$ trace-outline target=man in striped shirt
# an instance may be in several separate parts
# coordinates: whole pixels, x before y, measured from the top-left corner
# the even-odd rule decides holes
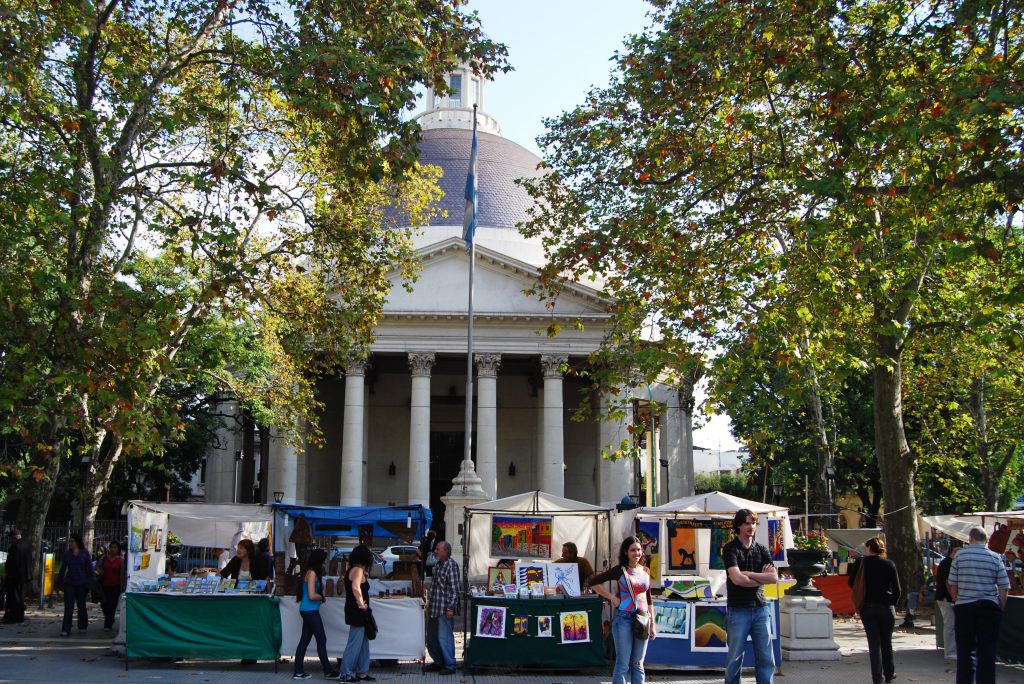
[[[972,527],[969,533],[969,543],[954,558],[947,582],[950,595],[955,602],[955,627],[957,658],[956,684],[986,684],[995,683],[995,650],[1002,613],[1007,601],[1009,582],[1000,555],[985,548],[988,536],[983,527]]]

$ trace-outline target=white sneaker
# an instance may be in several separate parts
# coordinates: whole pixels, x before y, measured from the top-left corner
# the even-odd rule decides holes
[[[298,673],[292,675],[292,679],[297,680],[301,680],[310,679],[312,675],[306,672]]]

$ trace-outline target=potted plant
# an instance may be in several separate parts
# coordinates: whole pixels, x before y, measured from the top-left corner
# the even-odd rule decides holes
[[[794,548],[786,549],[786,555],[789,571],[798,582],[787,594],[791,595],[820,596],[821,592],[810,583],[812,577],[824,574],[826,569],[826,562],[831,555],[828,545],[828,536],[821,530],[813,530],[803,534],[794,535]]]
[[[179,536],[170,531],[169,530],[166,539],[166,553],[172,556],[175,556],[181,552],[182,540]]]

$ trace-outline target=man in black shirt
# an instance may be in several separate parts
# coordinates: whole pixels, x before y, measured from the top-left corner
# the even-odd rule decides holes
[[[728,655],[725,674],[725,684],[739,684],[745,646],[748,634],[752,640],[755,658],[755,675],[757,684],[772,684],[775,668],[770,630],[771,608],[764,596],[763,585],[777,583],[778,575],[767,548],[753,540],[757,524],[757,515],[748,509],[740,509],[733,518],[733,529],[737,537],[723,547],[723,558],[727,576],[727,635]]]

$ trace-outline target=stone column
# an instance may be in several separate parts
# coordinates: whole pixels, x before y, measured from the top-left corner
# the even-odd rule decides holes
[[[476,471],[481,480],[483,490],[489,499],[495,499],[497,494],[497,443],[496,426],[497,422],[496,403],[496,378],[500,363],[500,354],[476,354],[475,359],[477,370],[477,430]]]
[[[289,436],[281,434],[277,428],[272,428],[270,432],[270,454],[269,463],[267,503],[274,502],[273,492],[280,491],[284,494],[282,503],[297,504],[297,477],[300,459],[304,450],[304,443],[297,447],[292,443],[293,439]]]
[[[363,359],[355,359],[347,362],[346,367],[343,432],[342,460],[339,505],[346,506],[363,506],[364,385],[367,362]]]
[[[668,461],[667,476],[668,499],[680,498],[687,495],[686,490],[687,482],[693,479],[686,477],[683,444],[682,414],[680,408],[679,393],[671,388],[668,393],[663,424],[664,448],[664,458]]]
[[[543,491],[559,496],[564,496],[564,453],[562,373],[561,367],[567,360],[567,356],[551,355],[541,355],[541,361],[544,383],[542,418],[542,438],[539,488]]]
[[[435,353],[410,353],[408,358],[411,371],[410,436],[408,478],[408,504],[421,504],[429,509],[429,473],[431,369],[435,361]]]
[[[621,391],[603,396],[601,400],[601,415],[599,445],[602,450],[617,451],[624,440],[631,443],[632,437],[627,428],[633,417],[632,402],[627,400],[629,396],[622,396]],[[623,454],[615,459],[601,458],[598,471],[599,479],[599,502],[601,506],[614,507],[628,494],[636,494],[632,477],[634,460]],[[625,415],[620,419],[612,419],[606,415],[612,405],[625,400]]]
[[[694,461],[692,429],[693,425],[692,420],[695,403],[695,383],[691,380],[685,378],[679,392],[681,443],[681,452],[679,473],[681,478],[681,487],[679,495],[673,494],[675,498],[694,495],[695,491]]]

